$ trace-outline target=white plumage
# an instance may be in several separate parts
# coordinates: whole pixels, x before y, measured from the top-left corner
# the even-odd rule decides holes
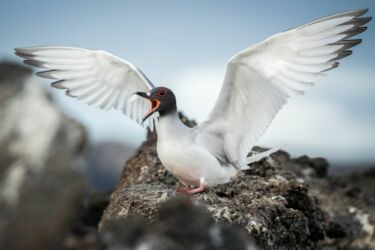
[[[351,54],[350,48],[360,43],[361,39],[350,39],[354,36],[366,30],[365,24],[370,21],[371,17],[362,17],[368,10],[355,10],[320,19],[291,30],[276,34],[259,43],[241,51],[229,60],[223,85],[215,105],[204,121],[194,128],[187,128],[179,121],[176,114],[160,116],[160,122],[158,132],[158,154],[164,166],[186,185],[200,185],[198,189],[188,190],[189,194],[202,191],[205,185],[213,185],[226,182],[237,169],[247,169],[249,164],[262,158],[277,150],[276,148],[248,158],[248,154],[259,138],[264,132],[279,111],[291,96],[304,94],[324,72],[337,67],[340,59]],[[122,111],[140,124],[147,108],[156,109],[162,104],[149,96],[152,106],[148,100],[131,95],[135,92],[149,92],[156,89],[140,70],[131,64],[106,52],[64,47],[34,47],[16,49],[16,54],[27,59],[23,62],[31,65],[48,69],[37,74],[43,77],[58,80],[51,85],[57,88],[67,89],[66,94],[83,102],[104,109],[114,108]],[[151,120],[146,120],[146,125],[152,128],[158,119],[155,114]]]
[[[372,18],[358,18],[368,11],[366,10],[358,10],[339,14],[317,20],[297,28],[273,35],[264,41],[241,51],[230,59],[221,91],[213,109],[205,120],[200,126],[208,133],[219,134],[223,145],[222,152],[212,152],[220,155],[224,153],[238,168],[246,168],[246,164],[251,163],[252,159],[246,159],[248,153],[290,96],[301,95],[314,85],[314,81],[327,71],[339,66],[338,60],[351,54],[350,48],[360,43],[360,39],[347,40],[367,29],[361,25],[367,24]]]
[[[90,105],[103,109],[118,109],[141,125],[142,117],[150,105],[149,101],[131,94],[137,91],[150,91],[154,86],[141,71],[132,64],[105,51],[66,47],[31,47],[29,48],[20,48],[16,49],[16,54],[26,59],[24,63],[34,66],[48,69],[47,71],[37,72],[39,76],[49,79],[53,79],[58,81],[52,83],[52,87],[62,89],[66,89],[66,94]],[[154,122],[156,122],[156,115],[154,115],[152,121],[148,120],[143,124],[153,130]]]

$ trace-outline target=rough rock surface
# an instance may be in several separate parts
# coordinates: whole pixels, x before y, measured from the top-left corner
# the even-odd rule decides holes
[[[190,196],[191,202],[206,209],[216,221],[239,226],[246,230],[250,236],[254,238],[258,246],[263,249],[374,249],[374,201],[373,188],[367,189],[365,185],[374,186],[375,177],[373,171],[366,174],[342,177],[327,177],[329,164],[324,158],[310,158],[306,156],[293,159],[285,152],[279,151],[270,158],[252,165],[251,169],[239,174],[229,183],[213,187],[201,194]],[[99,225],[100,229],[104,230],[113,223],[135,216],[139,216],[150,222],[157,220],[160,205],[172,198],[179,196],[174,193],[174,189],[180,185],[177,180],[164,169],[156,153],[156,136],[152,133],[130,160],[126,163],[120,180],[111,197],[109,205],[105,211]],[[190,127],[195,124],[190,122]]]
[[[77,213],[85,186],[85,182],[81,170],[82,152],[85,141],[85,132],[81,125],[62,114],[52,101],[46,91],[31,78],[31,72],[27,69],[11,63],[1,62],[0,67],[0,223],[0,248],[9,250],[16,249],[55,249],[62,244],[63,237]]]
[[[208,250],[253,250],[257,249],[254,244],[252,239],[248,237],[247,233],[239,228],[222,223],[216,223],[207,210],[199,206],[193,205],[189,199],[183,198],[173,198],[161,204],[156,215],[151,223],[143,217],[135,217],[124,219],[114,221],[106,226],[101,232],[103,242],[110,246],[121,246],[125,249],[175,250],[197,250],[201,249]]]
[[[137,217],[125,218],[108,223],[104,229],[99,232],[96,229],[98,215],[102,212],[103,205],[107,204],[107,195],[98,193],[93,195],[90,199],[86,200],[81,216],[82,224],[76,226],[66,238],[62,249],[71,250],[92,250],[96,249],[101,250],[112,250],[116,249],[127,250],[135,249],[140,250],[144,249],[151,250],[183,250],[187,249],[192,250],[226,250],[230,249],[237,250],[252,250],[256,249],[253,241],[244,230],[240,228],[221,223],[216,223],[207,210],[199,206],[193,205],[189,199],[180,198],[170,199],[161,205],[152,223],[139,216]]]
[[[329,228],[326,234],[331,237],[320,243],[319,248],[325,248],[329,249],[333,247],[340,249],[375,249],[375,168],[368,169],[362,172],[358,172],[342,176],[325,176],[322,172],[327,173],[324,169],[328,169],[328,164],[323,158],[318,158],[313,161],[305,156],[288,162],[284,167],[292,169],[302,169],[302,171],[296,171],[299,178],[303,179],[308,186],[310,191],[319,201],[320,206],[326,213],[327,220],[330,221]]]
[[[204,193],[191,196],[192,202],[207,209],[216,221],[226,222],[243,227],[249,234],[253,236],[261,247],[272,249],[308,249],[316,247],[318,241],[325,238],[328,225],[324,213],[317,205],[316,199],[309,193],[307,187],[296,178],[294,174],[282,167],[283,162],[290,160],[286,153],[275,154],[272,158],[253,165],[251,170],[239,174],[229,183],[210,188]],[[168,173],[162,166],[156,154],[155,141],[155,135],[151,137],[143,144],[133,158],[127,162],[121,179],[112,196],[111,201],[102,218],[100,227],[105,228],[107,224],[113,221],[134,216],[141,216],[153,222],[158,213],[159,204],[175,196],[174,189],[178,184],[175,178]]]

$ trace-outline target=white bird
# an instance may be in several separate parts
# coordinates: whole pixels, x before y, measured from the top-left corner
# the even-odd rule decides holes
[[[228,182],[236,171],[248,169],[250,164],[278,150],[277,148],[249,157],[247,155],[290,96],[300,95],[314,85],[314,81],[325,72],[339,66],[338,60],[351,54],[350,48],[360,43],[361,39],[349,39],[366,30],[365,24],[370,21],[372,17],[362,17],[368,9],[361,9],[338,14],[313,21],[297,28],[276,34],[259,43],[241,51],[229,60],[223,85],[215,105],[206,118],[194,128],[187,127],[180,120],[177,113],[176,98],[172,91],[165,87],[155,87],[140,70],[130,63],[103,51],[66,47],[32,47],[15,49],[16,54],[24,58],[26,64],[49,69],[37,74],[41,77],[58,80],[52,83],[54,88],[67,89],[66,94],[88,104],[104,109],[118,109],[140,124],[152,129],[156,125],[158,137],[157,142],[157,153],[164,167],[187,187],[177,191],[191,194],[204,191],[205,187]]]

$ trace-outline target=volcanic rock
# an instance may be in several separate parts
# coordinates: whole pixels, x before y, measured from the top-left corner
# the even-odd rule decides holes
[[[324,211],[320,209],[316,200],[309,192],[307,186],[303,183],[290,171],[283,167],[286,161],[290,161],[288,153],[280,152],[275,154],[270,158],[252,165],[250,170],[239,173],[228,183],[209,188],[203,193],[190,196],[191,202],[206,209],[216,221],[238,226],[244,229],[250,236],[254,238],[260,247],[268,249],[311,249],[317,246],[318,242],[326,237],[326,232],[328,225]],[[177,196],[173,190],[180,185],[176,179],[165,170],[157,156],[155,147],[156,137],[152,134],[126,164],[120,181],[112,195],[110,203],[103,216],[99,228],[104,229],[111,223],[136,216],[140,216],[149,222],[154,222],[160,212],[159,207],[166,201]],[[255,149],[261,151],[260,147]]]

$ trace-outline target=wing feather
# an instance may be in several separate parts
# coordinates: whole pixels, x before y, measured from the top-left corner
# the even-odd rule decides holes
[[[204,121],[198,125],[200,139],[206,145],[213,144],[201,138],[214,138],[206,133],[212,133],[221,137],[222,148],[212,147],[213,154],[227,159],[238,168],[244,167],[248,153],[266,129],[290,96],[300,95],[313,86],[315,81],[327,71],[339,66],[339,60],[353,53],[350,49],[360,43],[361,39],[352,39],[352,37],[366,30],[365,24],[370,21],[371,17],[361,17],[368,10],[355,10],[319,19],[294,29],[283,32],[272,36],[260,43],[252,46],[238,53],[229,60],[223,85],[218,99],[214,107]]]
[[[142,117],[150,104],[141,98],[137,98],[131,103],[129,102],[133,93],[138,91],[147,92],[151,90],[154,86],[142,72],[130,63],[103,51],[95,50],[90,50],[68,47],[30,47],[15,49],[17,55],[25,59],[24,63],[33,66],[45,69],[46,70],[36,73],[39,77],[56,80],[50,86],[60,89],[65,89],[68,96],[73,97],[87,104],[103,109],[117,108],[140,124],[142,120]]]

